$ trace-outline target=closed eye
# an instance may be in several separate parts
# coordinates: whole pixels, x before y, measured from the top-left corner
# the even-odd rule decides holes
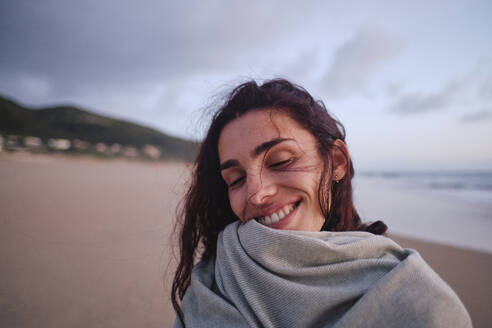
[[[233,187],[237,185],[246,178],[244,177],[246,176],[243,176],[231,182],[228,186],[229,187]]]
[[[285,160],[277,162],[274,163],[269,165],[270,168],[280,167],[285,165],[291,162],[292,160],[293,159],[288,159],[286,160]]]

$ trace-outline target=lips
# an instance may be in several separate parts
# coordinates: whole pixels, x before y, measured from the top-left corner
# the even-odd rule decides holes
[[[258,222],[264,225],[270,225],[274,224],[278,222],[284,218],[290,213],[299,205],[300,201],[299,201],[294,204],[290,204],[285,206],[276,212],[270,215],[261,218],[257,218]]]

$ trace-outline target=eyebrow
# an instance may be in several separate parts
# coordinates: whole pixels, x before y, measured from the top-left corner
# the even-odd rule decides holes
[[[239,162],[236,160],[228,160],[226,161],[220,165],[219,170],[222,171],[227,169],[231,167],[238,166],[239,166]]]
[[[269,141],[265,142],[261,144],[256,147],[251,151],[250,156],[254,158],[267,151],[276,145],[285,141],[294,141],[294,139],[288,138],[276,138]],[[231,167],[238,166],[239,166],[239,162],[235,159],[231,159],[226,161],[220,165],[219,170],[222,171]]]

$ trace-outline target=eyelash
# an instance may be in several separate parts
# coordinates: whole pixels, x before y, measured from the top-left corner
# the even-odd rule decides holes
[[[289,158],[289,159],[277,162],[272,164],[267,167],[272,168],[276,168],[285,166],[286,164],[290,164],[294,160],[293,158]],[[228,187],[233,187],[235,186],[243,180],[245,179],[245,176],[241,176],[243,177],[237,179],[229,184]]]
[[[289,158],[289,159],[277,162],[270,165],[269,166],[270,168],[275,167],[280,167],[285,165],[286,164],[290,163],[292,160],[292,158]]]
[[[245,176],[242,177],[234,181],[227,186],[229,187],[233,187],[243,180],[245,177]]]

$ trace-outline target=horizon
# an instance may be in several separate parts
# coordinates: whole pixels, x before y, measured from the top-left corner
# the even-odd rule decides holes
[[[460,164],[445,162],[434,162],[414,160],[412,161],[365,161],[362,166],[355,162],[353,164],[356,171],[356,177],[360,172],[363,175],[374,172],[381,173],[389,173],[393,172],[400,173],[437,173],[441,174],[452,173],[471,173],[492,172],[492,162],[482,161],[484,162],[465,162]],[[157,126],[153,127],[152,125],[141,123],[130,118],[123,118],[92,109],[83,107],[76,103],[57,103],[47,104],[43,106],[39,106],[27,104],[13,97],[8,96],[4,94],[0,94],[0,96],[21,106],[33,110],[42,110],[47,108],[62,107],[73,107],[90,113],[107,117],[112,119],[125,121],[133,124],[137,124],[147,128],[151,128],[170,136],[193,142],[201,142],[201,140],[188,139],[179,135],[175,135],[168,133]]]

